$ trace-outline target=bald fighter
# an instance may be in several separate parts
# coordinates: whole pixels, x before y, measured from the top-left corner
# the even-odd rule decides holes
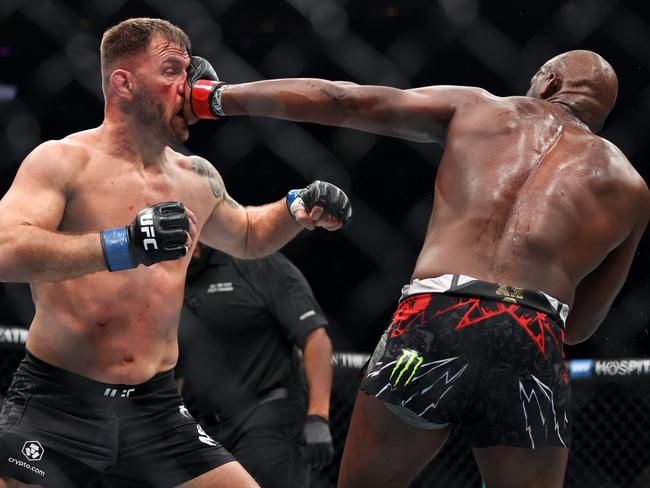
[[[337,230],[350,217],[350,206],[343,192],[329,183],[315,182],[303,189],[291,191],[288,198],[260,207],[242,207],[229,196],[216,169],[202,157],[181,155],[170,147],[188,139],[187,121],[183,117],[185,84],[206,75],[190,68],[190,42],[184,32],[164,20],[131,18],[106,31],[101,42],[101,66],[106,115],[101,126],[39,145],[23,162],[13,184],[0,203],[0,280],[31,282],[36,308],[27,343],[28,354],[15,374],[0,417],[0,486],[21,486],[18,482],[65,488],[88,487],[100,474],[115,486],[256,487],[254,479],[196,423],[176,392],[172,371],[178,356],[177,332],[188,260],[198,240],[238,257],[251,258],[269,254],[284,245],[304,227]]]
[[[477,463],[488,487],[562,487],[571,438],[570,388],[564,363],[563,345],[587,340],[601,323],[624,282],[650,212],[650,198],[647,186],[616,145],[596,136],[616,100],[618,84],[614,70],[601,56],[589,51],[571,51],[549,60],[533,77],[526,96],[498,97],[476,87],[432,86],[407,90],[314,79],[285,79],[234,85],[213,81],[206,109],[194,112],[206,118],[245,114],[347,127],[419,142],[435,142],[445,146],[434,188],[434,204],[421,254],[391,322],[373,354],[358,395],[343,457],[339,487],[405,487],[444,444],[453,425],[466,427]]]

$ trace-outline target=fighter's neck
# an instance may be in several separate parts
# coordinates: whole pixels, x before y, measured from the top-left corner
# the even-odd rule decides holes
[[[99,129],[101,143],[109,153],[138,165],[147,166],[159,166],[164,162],[166,150],[169,146],[161,141],[149,130],[126,118],[111,117],[107,115]]]
[[[577,103],[576,99],[573,97],[566,97],[561,95],[557,95],[546,100],[551,103],[552,103],[568,118],[572,120],[576,123],[588,129],[589,124],[584,119],[584,114],[582,114],[576,109]]]

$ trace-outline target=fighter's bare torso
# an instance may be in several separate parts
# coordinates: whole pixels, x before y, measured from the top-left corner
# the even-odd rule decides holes
[[[121,384],[138,384],[151,378],[155,373],[173,368],[177,359],[177,329],[190,250],[185,258],[115,273],[101,272],[63,281],[31,284],[37,312],[30,329],[27,345],[28,350],[46,362],[103,382]],[[120,152],[102,141],[100,128],[71,135],[62,141],[53,142],[66,158],[64,171],[70,175],[67,185],[65,211],[58,230],[65,233],[84,233],[122,226],[130,223],[142,208],[164,201],[180,201],[196,215],[199,233],[215,205],[215,198],[206,179],[197,174],[196,164],[208,164],[199,159],[186,157],[167,148],[160,160],[148,165],[137,165],[123,157]]]
[[[494,282],[543,291],[568,304],[572,304],[577,283],[597,266],[607,254],[625,239],[633,226],[639,202],[630,191],[640,178],[624,156],[614,145],[595,135],[563,106],[528,97],[498,98],[480,90],[475,103],[458,109],[448,126],[444,155],[437,174],[433,208],[424,245],[414,271],[414,278],[424,278],[446,273],[459,273]]]

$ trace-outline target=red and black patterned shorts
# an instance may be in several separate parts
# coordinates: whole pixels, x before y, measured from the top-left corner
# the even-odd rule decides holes
[[[432,429],[460,423],[466,429],[472,446],[483,447],[498,445],[532,448],[551,446],[569,447],[571,440],[571,391],[564,362],[563,345],[563,321],[557,311],[557,301],[542,293],[473,280],[459,288],[435,293],[421,293],[404,298],[400,303],[389,326],[374,351],[361,390],[380,399],[404,421],[417,427]]]

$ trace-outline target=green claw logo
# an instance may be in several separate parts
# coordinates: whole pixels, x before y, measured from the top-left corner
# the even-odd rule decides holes
[[[393,386],[393,387],[397,387],[404,373],[406,373],[413,364],[413,368],[411,373],[404,383],[404,386],[408,385],[423,361],[423,358],[416,350],[402,349],[402,353],[392,371],[389,379],[391,380],[402,364],[401,369]]]

